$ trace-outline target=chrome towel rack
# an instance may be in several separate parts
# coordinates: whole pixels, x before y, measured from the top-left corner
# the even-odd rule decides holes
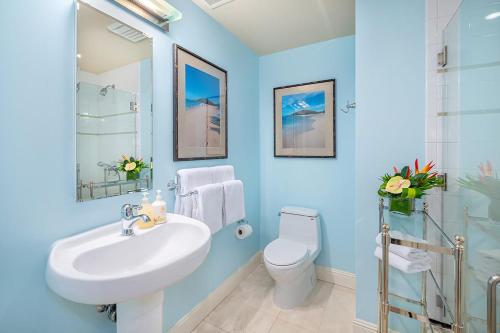
[[[487,333],[496,333],[496,288],[500,280],[500,274],[495,274],[488,279],[487,286]]]
[[[188,197],[199,194],[198,193],[198,191],[190,191],[186,193],[179,193],[180,187],[180,185],[178,181],[178,176],[176,176],[175,180],[170,180],[167,184],[167,189],[170,191],[175,191],[175,195],[181,197]]]
[[[389,221],[385,221],[384,213],[389,207],[384,204],[384,198],[379,199],[379,228],[382,238],[382,259],[378,261],[378,278],[379,314],[378,333],[389,333],[389,314],[394,313],[420,321],[424,331],[427,327],[434,333],[433,327],[438,321],[430,318],[427,308],[427,273],[431,276],[445,309],[452,320],[450,331],[454,333],[465,333],[463,318],[464,313],[463,304],[463,257],[465,250],[465,240],[463,236],[456,235],[453,240],[441,228],[428,212],[428,203],[424,201],[422,210],[414,210],[413,213],[421,215],[423,222],[419,225],[422,229],[423,237],[426,241],[428,234],[427,230],[429,226],[437,231],[446,242],[446,246],[394,238],[389,234],[390,228]],[[421,289],[420,299],[409,298],[389,292],[389,248],[391,244],[399,245],[428,251],[453,257],[455,265],[454,303],[452,308],[448,304],[441,287],[431,270],[422,272]],[[406,307],[400,307],[399,304],[393,302],[393,298],[415,305],[419,305],[420,311],[411,311]],[[407,223],[417,223],[413,221]]]
[[[341,111],[347,114],[348,113],[352,110],[354,110],[356,107],[356,102],[349,103],[349,99],[346,104],[342,109],[341,107]]]

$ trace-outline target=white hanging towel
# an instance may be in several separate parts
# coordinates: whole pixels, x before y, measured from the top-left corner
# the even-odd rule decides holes
[[[244,194],[244,187],[242,181],[238,180],[230,180],[222,183],[223,187],[224,195],[224,225],[228,225],[239,221],[245,219],[246,215],[245,213]]]
[[[193,203],[195,195],[187,196],[182,196],[182,194],[186,194],[192,191],[197,187],[213,183],[212,182],[212,175],[211,168],[205,168],[200,168],[182,169],[177,171],[178,182],[180,186],[177,191],[178,191],[178,195],[176,196],[175,207],[175,213],[187,216],[192,218]]]
[[[428,254],[423,250],[394,244],[390,244],[389,248],[390,252],[391,252],[411,261],[413,260],[424,259],[428,257]],[[427,243],[427,241],[417,238],[407,234],[404,234],[398,231],[390,231],[389,233],[392,238],[397,238],[403,240],[408,240],[417,242],[422,243]],[[378,246],[382,247],[381,234],[380,232],[376,238],[376,242]]]
[[[403,272],[408,273],[416,273],[426,271],[431,269],[431,265],[432,259],[429,257],[423,259],[415,260],[411,261],[401,257],[389,251],[389,265]],[[381,260],[382,258],[382,248],[377,245],[374,255]]]
[[[193,213],[192,217],[206,223],[213,235],[223,227],[223,186],[220,184],[211,184],[198,187],[194,189],[198,193],[194,197]]]
[[[225,181],[229,181],[235,179],[234,167],[231,165],[222,165],[220,166],[216,166],[211,168],[213,180],[213,183],[221,183]]]

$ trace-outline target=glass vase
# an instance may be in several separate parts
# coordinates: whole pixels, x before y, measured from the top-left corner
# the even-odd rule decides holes
[[[410,217],[415,209],[415,198],[390,198],[389,201],[389,211],[395,213],[405,215]]]
[[[138,180],[140,175],[140,173],[129,172],[128,171],[126,175],[127,181]]]

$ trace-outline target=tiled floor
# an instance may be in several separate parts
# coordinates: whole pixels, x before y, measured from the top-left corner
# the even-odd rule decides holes
[[[316,287],[303,305],[291,310],[282,310],[273,304],[273,281],[266,271],[265,266],[261,264],[228,296],[215,308],[193,332],[198,333],[230,333],[234,332],[261,333],[351,333],[355,310],[355,295],[353,290],[321,281],[318,282]]]

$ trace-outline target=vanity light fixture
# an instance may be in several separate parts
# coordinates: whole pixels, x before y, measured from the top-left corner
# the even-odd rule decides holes
[[[168,27],[169,23],[182,19],[182,13],[167,2],[163,0],[113,0],[118,4],[137,15],[149,21],[159,27],[164,31],[168,31]]]
[[[494,12],[489,14],[484,18],[487,20],[492,20],[496,19],[500,17],[500,12]]]

